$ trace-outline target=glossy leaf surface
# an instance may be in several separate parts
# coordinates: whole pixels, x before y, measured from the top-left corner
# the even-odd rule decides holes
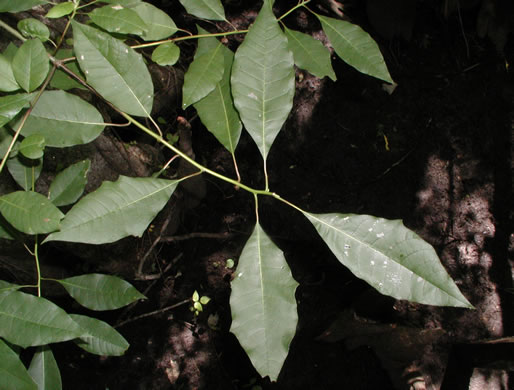
[[[155,41],[167,38],[172,35],[177,31],[177,28],[170,16],[158,8],[146,2],[143,2],[132,8],[140,17],[141,19],[145,21],[147,28],[141,35],[142,38],[147,41]]]
[[[150,116],[153,102],[153,86],[150,74],[143,60],[142,56],[126,45],[108,34],[91,27],[72,21],[74,36],[74,48],[80,67],[84,73],[89,84],[107,100],[126,113],[146,117]]]
[[[6,340],[23,348],[70,340],[81,336],[83,332],[79,326],[74,322],[66,312],[53,303],[43,298],[17,291],[0,295],[0,336]]]
[[[0,97],[0,127],[9,122],[24,108],[28,106],[31,99],[33,95],[22,93],[24,94],[9,95]]]
[[[49,346],[44,346],[37,349],[32,359],[28,370],[29,374],[37,385],[39,390],[62,390],[62,382],[59,368],[52,352]]]
[[[133,9],[126,8],[118,4],[114,5],[107,5],[103,7],[97,8],[88,14],[94,23],[109,32],[125,34],[135,34],[140,35],[147,29],[147,25]]]
[[[45,197],[38,193],[30,191],[15,191],[0,197],[0,212],[5,219],[16,229],[27,234],[40,234],[52,232],[58,229],[60,221],[64,216],[60,210],[56,207]]]
[[[44,42],[48,40],[50,36],[50,32],[47,26],[38,20],[33,18],[26,18],[19,21],[17,25],[18,30],[27,38],[37,38]]]
[[[180,2],[186,9],[188,13],[195,16],[199,18],[214,20],[225,20],[225,15],[223,6],[219,0],[180,0]]]
[[[25,136],[29,136],[33,134],[40,134],[45,137],[46,146],[61,147],[66,147],[90,142],[100,135],[104,128],[103,119],[98,110],[93,106],[75,95],[62,91],[46,91],[42,95],[26,121],[21,134]]]
[[[122,176],[115,182],[104,182],[96,191],[85,196],[67,213],[61,224],[61,231],[52,234],[44,241],[67,241],[97,244],[113,242],[130,235],[140,237],[156,215],[164,206],[170,198],[178,183],[177,181],[149,178],[133,178]]]
[[[90,160],[84,160],[70,166],[58,173],[50,185],[48,197],[53,204],[57,206],[62,206],[71,204],[78,200],[81,195],[82,195],[87,182],[87,173],[91,164]]]
[[[39,177],[42,171],[43,163],[43,159],[41,158],[37,160],[30,163],[25,159],[20,158],[20,156],[16,156],[16,157],[8,159],[6,164],[9,172],[18,185],[26,191],[32,190],[32,186]]]
[[[272,381],[277,378],[288,352],[290,343],[295,333],[298,317],[295,296],[295,291],[298,284],[293,278],[282,252],[269,238],[258,224],[241,253],[233,282],[230,302],[232,317],[231,332],[235,334],[250,358],[257,371],[263,376],[269,375]]]
[[[7,344],[0,338],[0,359],[2,363],[0,365],[0,388],[12,390],[38,390],[37,386],[30,376],[27,370],[15,352],[11,350]]]
[[[48,73],[49,69],[49,60],[45,48],[39,39],[31,39],[24,42],[20,48],[17,51],[12,61],[12,69],[17,82],[26,92],[31,92],[41,85]]]
[[[360,27],[347,21],[316,15],[320,21],[323,29],[330,41],[336,53],[342,60],[362,73],[372,76],[390,83],[394,83],[393,82],[377,43]]]
[[[182,107],[183,109],[205,97],[212,91],[222,78],[224,70],[224,57],[222,51],[222,45],[220,41],[216,46],[202,54],[194,58],[184,77],[183,94],[183,102]]]
[[[313,214],[305,213],[322,238],[340,262],[358,277],[364,280],[381,293],[392,297],[430,305],[464,307],[472,307],[456,286],[442,265],[433,247],[412,231],[406,228],[400,220],[388,220],[367,215],[341,214]]]
[[[11,63],[4,55],[0,54],[0,91],[5,92],[11,92],[20,89],[20,87],[17,82],[14,76]]]
[[[283,29],[288,39],[289,47],[293,54],[295,63],[299,68],[307,70],[312,74],[320,78],[327,76],[334,81],[337,79],[331,64],[331,56],[329,50],[318,40],[307,34],[286,28]]]
[[[81,315],[72,314],[71,317],[76,322],[85,330],[85,334],[75,341],[77,345],[86,351],[97,355],[108,356],[122,356],[128,348],[129,344],[124,337],[108,324],[97,319]]]
[[[265,2],[255,22],[250,29],[235,55],[231,81],[235,105],[240,115],[242,122],[256,143],[265,161],[272,144],[291,110],[295,88],[293,55],[288,48],[288,42],[272,12],[269,3]]]
[[[87,274],[83,275],[64,279],[58,281],[76,301],[85,307],[94,310],[113,310],[127,305],[139,299],[144,299],[145,297],[129,283],[117,277],[108,275],[98,274]]]

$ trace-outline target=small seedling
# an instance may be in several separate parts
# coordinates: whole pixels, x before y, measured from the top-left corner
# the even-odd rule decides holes
[[[207,296],[202,296],[200,297],[199,293],[195,290],[192,296],[192,300],[193,304],[190,308],[190,310],[194,312],[195,316],[196,316],[200,315],[198,314],[203,311],[203,305],[207,305],[211,298]]]

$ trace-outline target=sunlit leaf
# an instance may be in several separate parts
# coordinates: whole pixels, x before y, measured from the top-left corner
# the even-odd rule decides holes
[[[39,390],[61,390],[62,386],[61,377],[58,365],[49,346],[41,346],[43,347],[38,347],[32,359],[28,370],[29,374],[37,385]]]
[[[39,39],[32,39],[24,42],[21,47],[17,50],[12,62],[12,69],[17,82],[25,91],[30,92],[39,87],[46,77],[49,70],[49,60],[45,48]]]
[[[225,20],[225,15],[223,6],[219,0],[180,0],[180,2],[184,7],[188,13],[195,16],[199,18],[214,20]]]
[[[24,94],[9,95],[0,97],[0,127],[11,121],[23,108],[28,107],[30,101],[32,97],[32,94]]]
[[[42,135],[38,134],[33,134],[24,139],[21,143],[19,148],[19,152],[24,156],[29,159],[38,159],[43,157],[45,145],[45,139]]]
[[[201,55],[195,57],[188,69],[184,77],[183,94],[183,102],[182,107],[183,109],[203,98],[211,92],[222,78],[224,70],[224,56],[222,52],[223,45],[220,41],[217,46]]]
[[[375,77],[390,83],[394,83],[393,82],[379,48],[375,41],[361,27],[346,21],[319,15],[316,15],[320,21],[323,29],[330,41],[336,53],[342,60],[362,73]]]
[[[35,6],[47,3],[47,0],[14,0],[16,1],[10,0],[0,0],[0,12],[17,12],[24,11],[30,9]]]
[[[80,337],[83,333],[82,329],[74,322],[66,312],[53,303],[44,298],[35,296],[21,292],[17,291],[7,294],[0,294],[0,336],[12,343],[20,346],[24,348],[31,346],[36,346],[65,341]]]
[[[122,5],[116,4],[114,5],[109,5],[95,9],[88,14],[94,23],[104,29],[111,32],[126,34],[141,34],[147,29],[147,25],[143,19],[132,9],[123,7]]]
[[[295,296],[295,291],[298,284],[293,278],[282,252],[269,238],[258,224],[242,251],[232,284],[230,303],[232,318],[231,332],[235,334],[250,358],[257,371],[263,376],[269,375],[272,381],[277,378],[288,352],[290,343],[295,333],[298,317]]]
[[[68,241],[98,244],[112,242],[131,235],[140,237],[153,219],[169,200],[179,181],[150,178],[133,178],[122,176],[115,182],[104,182],[99,189],[85,196],[76,204],[72,208],[61,222],[61,231],[52,234],[44,241]]]
[[[15,79],[14,74],[12,68],[11,61],[6,58],[3,54],[0,54],[0,91],[5,92],[11,92],[20,89],[20,87]]]
[[[461,293],[440,262],[435,250],[415,233],[406,228],[400,220],[388,220],[367,215],[341,214],[313,214],[305,213],[320,235],[339,261],[358,277],[364,280],[381,293],[392,297],[431,305],[465,307],[473,307]]]
[[[170,65],[174,65],[178,60],[180,55],[180,51],[179,47],[172,42],[168,42],[158,46],[153,52],[151,57],[153,61],[162,66]]]
[[[91,27],[72,21],[74,36],[74,48],[80,67],[83,71],[89,84],[107,100],[126,113],[146,117],[150,116],[153,102],[153,86],[150,74],[143,60],[142,56],[126,45],[108,34]]]
[[[38,20],[33,18],[27,18],[19,21],[17,25],[18,30],[27,38],[37,38],[44,42],[48,40],[50,36],[50,32],[47,26]]]
[[[17,156],[9,159],[6,164],[9,172],[18,185],[27,191],[31,190],[35,182],[39,177],[42,170],[43,164],[43,159],[41,158],[33,161],[21,158],[18,154]]]
[[[58,173],[50,185],[48,197],[53,204],[57,206],[62,206],[71,204],[77,201],[83,193],[85,187],[87,183],[87,173],[91,164],[90,160],[84,160],[70,166]]]
[[[68,74],[61,70],[57,69],[49,84],[56,89],[68,90],[74,88],[87,89],[77,81],[71,78]],[[72,72],[77,75],[83,80],[85,80],[85,76],[79,68],[76,60],[71,62],[66,62],[65,66]],[[60,60],[74,57],[74,52],[70,49],[61,49],[56,53],[55,58]]]
[[[86,307],[93,310],[110,310],[119,308],[127,305],[139,299],[146,298],[138,290],[129,283],[117,277],[108,275],[98,274],[87,274],[60,280],[57,280],[77,302]]]
[[[293,55],[288,48],[288,42],[278,24],[269,4],[265,2],[255,22],[250,28],[243,43],[239,47],[235,55],[231,80],[234,102],[244,125],[256,143],[265,161],[272,144],[291,110],[295,88]]]
[[[77,340],[75,340],[76,344],[88,352],[91,353],[104,356],[122,356],[128,348],[129,344],[122,335],[118,333],[115,329],[108,324],[97,319],[81,315],[76,315],[72,314],[71,317],[87,332]]]
[[[57,4],[50,9],[46,15],[47,18],[60,18],[60,17],[68,15],[73,12],[75,6],[73,2],[65,2]]]
[[[56,207],[45,197],[39,193],[28,191],[16,191],[0,197],[0,212],[5,219],[15,228],[20,231],[29,234],[39,234],[52,232],[58,229],[60,221],[64,216],[60,210]]]
[[[100,135],[104,128],[103,119],[98,110],[93,106],[75,95],[62,91],[46,91],[41,96],[37,104],[32,111],[24,125],[21,134],[27,136],[34,134],[40,134],[45,137],[46,146],[63,147],[76,145],[90,142]]]
[[[38,390],[38,388],[30,376],[27,370],[15,352],[10,349],[4,341],[0,338],[0,358],[1,362],[0,367],[0,389],[19,390]]]
[[[155,41],[167,38],[172,35],[178,30],[173,20],[164,12],[151,4],[143,2],[132,8],[147,24],[147,30],[142,33],[141,37],[147,41]]]
[[[329,50],[318,40],[307,34],[289,29],[285,27],[284,31],[288,39],[289,47],[293,53],[295,63],[299,68],[304,69],[316,76],[320,78],[327,76],[334,81],[337,79],[331,64],[331,56]]]

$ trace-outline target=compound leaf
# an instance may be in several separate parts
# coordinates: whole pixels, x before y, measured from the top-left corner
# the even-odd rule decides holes
[[[257,371],[263,376],[269,375],[272,381],[277,378],[288,352],[289,346],[295,332],[298,318],[295,296],[295,291],[298,284],[293,278],[282,252],[269,238],[258,223],[241,253],[236,272],[236,276],[232,283],[232,290],[230,300],[232,315],[232,321],[231,332],[235,334],[250,358]]]
[[[83,333],[82,329],[74,322],[66,312],[53,303],[44,298],[35,296],[17,291],[0,295],[0,336],[12,343],[20,346],[24,348],[31,346],[36,346],[65,341],[80,337]]]
[[[143,2],[132,8],[147,24],[147,30],[142,33],[141,36],[145,41],[155,41],[167,38],[172,35],[178,30],[173,20],[166,13],[149,3]]]
[[[64,216],[60,210],[56,207],[45,197],[38,193],[30,191],[16,191],[0,197],[0,212],[5,219],[15,228],[20,231],[27,234],[40,234],[52,232],[59,229],[60,221]]]
[[[12,65],[13,73],[18,83],[25,91],[30,92],[39,87],[46,77],[49,70],[49,59],[42,43],[39,39],[31,39],[24,42],[20,48],[17,51],[12,61]]]
[[[394,83],[393,82],[378,46],[374,40],[361,27],[346,21],[319,15],[316,15],[320,21],[323,29],[330,41],[336,53],[342,60],[362,73],[372,76],[390,83]]]
[[[57,363],[49,346],[42,346],[37,349],[31,361],[28,371],[29,374],[36,383],[39,389],[44,390],[62,390],[62,384],[60,372]]]
[[[225,16],[224,9],[220,1],[221,0],[180,0],[180,2],[184,7],[188,13],[195,16],[199,18],[214,20],[225,20]]]
[[[91,164],[90,160],[84,160],[70,166],[58,173],[50,185],[48,197],[53,204],[57,206],[62,206],[71,204],[78,200],[84,190],[87,180],[87,173]]]
[[[122,356],[128,348],[129,344],[124,337],[108,324],[97,319],[81,315],[76,315],[72,314],[71,317],[76,322],[87,332],[75,341],[77,345],[86,351],[94,354],[106,356]]]
[[[318,40],[307,34],[292,30],[285,27],[284,31],[288,39],[289,47],[293,54],[295,63],[299,68],[304,69],[316,76],[320,78],[327,76],[334,81],[337,79],[331,64],[331,56],[329,50]]]
[[[117,277],[108,275],[98,274],[88,274],[59,280],[57,280],[78,303],[92,310],[113,310],[127,305],[139,299],[146,298],[139,291],[129,283]]]
[[[435,250],[415,233],[405,227],[400,220],[388,220],[367,215],[341,214],[313,214],[305,213],[322,238],[340,262],[358,277],[364,280],[381,293],[392,297],[430,305],[464,307],[468,308],[473,307],[461,293],[440,262]]]
[[[140,237],[158,212],[162,209],[171,196],[179,181],[150,178],[134,178],[121,176],[116,182],[105,182],[95,191],[83,197],[66,215],[61,224],[61,231],[53,233],[47,237],[45,241],[66,241],[99,244],[113,242],[130,235]]]
[[[245,39],[236,52],[233,65],[231,82],[235,105],[240,115],[242,122],[256,143],[265,161],[272,144],[291,110],[295,88],[293,55],[288,48],[288,41],[280,28],[268,2],[265,1],[259,15],[247,34]]]
[[[134,9],[126,8],[119,4],[114,5],[107,5],[103,7],[97,8],[88,14],[94,23],[104,29],[110,32],[125,34],[133,34],[142,35],[147,29],[147,25]]]
[[[38,390],[38,388],[30,376],[27,370],[15,352],[11,350],[5,342],[0,339],[0,357],[2,364],[0,364],[0,388],[14,390]]]
[[[149,118],[153,103],[153,86],[150,74],[141,55],[125,44],[106,33],[94,28],[76,22],[72,22],[74,34],[74,48],[80,67],[84,73],[89,84],[107,100],[126,113]]]

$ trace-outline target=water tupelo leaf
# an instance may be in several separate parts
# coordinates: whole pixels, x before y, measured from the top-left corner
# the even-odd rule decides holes
[[[114,5],[107,5],[103,7],[97,8],[88,14],[92,21],[97,25],[109,32],[125,34],[133,34],[142,35],[148,28],[144,20],[132,9],[126,8],[119,4]]]
[[[78,303],[92,310],[113,310],[127,305],[139,299],[146,298],[138,290],[129,283],[117,277],[108,275],[98,274],[88,274],[57,280]]]
[[[42,135],[38,134],[34,134],[25,138],[20,144],[19,148],[19,152],[25,157],[29,159],[38,159],[43,157],[44,153],[45,143],[45,139]]]
[[[0,358],[2,362],[0,366],[0,388],[14,390],[38,390],[38,387],[32,379],[24,365],[17,354],[0,338]]]
[[[258,223],[242,251],[231,287],[230,305],[232,314],[231,332],[235,334],[250,358],[257,371],[263,376],[268,375],[273,382],[278,376],[284,361],[288,353],[290,343],[295,333],[298,318],[295,293],[298,284],[293,278],[282,251],[269,239]]]
[[[20,87],[15,79],[14,74],[12,68],[11,61],[4,55],[0,53],[0,91],[5,92],[11,92],[20,89]]]
[[[379,48],[376,42],[361,27],[346,21],[323,16],[316,14],[321,23],[323,29],[330,41],[336,53],[342,60],[362,73],[372,76],[390,83],[394,83],[393,82]]]
[[[47,18],[59,18],[68,15],[74,11],[75,5],[73,2],[65,2],[57,4],[50,9],[46,15]]]
[[[18,155],[14,157],[7,160],[7,166],[8,170],[12,177],[20,187],[27,191],[31,190],[33,185],[40,175],[42,171],[43,165],[43,159],[41,158],[37,160],[31,160],[20,158],[22,157]]]
[[[140,36],[146,41],[155,41],[167,38],[177,32],[178,30],[173,20],[164,12],[151,4],[143,2],[131,8],[146,22],[147,28]]]
[[[342,214],[316,214],[304,213],[339,261],[358,277],[364,280],[381,293],[397,299],[403,299],[429,305],[462,307],[469,308],[473,307],[461,293],[440,262],[435,250],[415,233],[405,227],[400,220],[389,220],[366,215]]]
[[[37,349],[31,361],[28,371],[29,374],[38,386],[39,389],[43,389],[62,390],[62,383],[59,368],[52,352],[49,346],[42,346]]]
[[[219,0],[179,0],[189,14],[193,15],[199,18],[213,20],[226,20],[223,6]]]
[[[85,160],[73,164],[57,174],[55,178],[50,185],[48,196],[49,200],[56,206],[63,206],[72,204],[78,200],[83,193],[84,190],[87,183],[87,173],[91,164],[91,160]]]
[[[27,92],[31,92],[41,85],[45,79],[49,71],[49,59],[42,43],[39,39],[31,39],[26,41],[25,41],[17,51],[12,61],[12,65],[13,73],[19,85]]]

